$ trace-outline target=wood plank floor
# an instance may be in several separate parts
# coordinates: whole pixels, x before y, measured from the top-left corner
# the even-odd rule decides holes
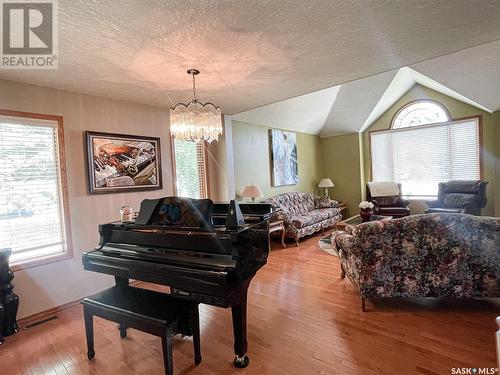
[[[246,369],[235,369],[232,364],[233,348],[230,311],[202,305],[201,312],[203,362],[195,367],[192,358],[192,343],[190,339],[176,339],[174,343],[174,369],[178,375],[215,374],[263,375],[270,374],[450,374],[453,367],[495,367],[494,336],[495,328],[494,317],[500,314],[500,301],[443,302],[435,300],[409,301],[367,301],[368,312],[361,312],[359,298],[350,282],[339,278],[340,269],[338,259],[319,250],[317,237],[309,237],[297,248],[292,245],[282,250],[278,242],[274,243],[268,264],[260,270],[250,287],[248,321],[250,366]],[[96,318],[96,360],[87,362],[82,314],[80,305],[57,314],[60,318],[26,330],[9,338],[5,345],[0,346],[0,375],[21,374],[163,374],[160,339],[134,330],[129,330],[128,338],[120,340],[115,324]]]

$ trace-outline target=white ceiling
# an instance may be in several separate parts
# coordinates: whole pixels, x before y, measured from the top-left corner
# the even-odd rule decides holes
[[[168,107],[176,102],[189,100],[191,81],[184,71],[194,66],[202,71],[198,84],[200,99],[217,103],[227,115],[236,113],[388,71],[498,39],[500,35],[500,1],[482,0],[480,4],[467,1],[451,1],[416,0],[392,1],[336,0],[332,1],[254,0],[228,2],[220,0],[180,1],[151,0],[147,1],[127,0],[120,1],[66,0],[59,2],[59,69],[54,71],[29,70],[1,70],[0,78],[91,94]],[[491,82],[487,76],[477,77],[475,66],[484,66],[488,73],[497,73],[498,51],[492,51],[487,61],[465,51],[455,54],[471,62],[466,73],[475,76],[464,83],[455,82],[462,74],[454,59],[447,56],[438,59],[440,65],[425,63],[414,65],[417,71],[480,103],[485,95],[476,83],[499,87],[497,78]],[[353,95],[347,86],[338,93],[339,106],[332,104],[333,115],[326,118],[326,131],[346,131],[346,108],[354,105],[347,99]],[[392,73],[374,78],[378,85],[360,93],[368,106],[359,114],[359,122],[371,113],[382,88]],[[485,107],[498,106],[498,91]],[[466,95],[465,90],[475,83],[474,95]],[[318,133],[316,121],[312,130]]]
[[[336,99],[339,92],[340,86],[335,86],[330,88],[318,91],[257,108],[234,115],[233,119],[239,121],[248,122],[253,124],[270,126],[278,128],[313,134],[319,134],[323,128],[332,109],[332,105],[338,101]]]

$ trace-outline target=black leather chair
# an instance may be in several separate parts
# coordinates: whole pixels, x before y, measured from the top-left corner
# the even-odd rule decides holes
[[[427,202],[428,207],[425,212],[428,213],[463,213],[481,216],[481,209],[485,207],[487,203],[486,188],[488,182],[479,180],[457,180],[439,183],[438,200]]]
[[[392,196],[376,197],[372,197],[370,191],[369,185],[367,183],[366,191],[367,196],[367,200],[374,204],[374,212],[376,215],[391,216],[397,218],[404,217],[410,215],[410,211],[408,207],[409,201],[402,198],[401,195]],[[401,184],[397,184],[400,192],[401,190]]]

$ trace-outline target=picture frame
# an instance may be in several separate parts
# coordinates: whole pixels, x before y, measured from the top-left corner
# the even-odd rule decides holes
[[[298,182],[298,165],[297,148],[296,133],[278,129],[269,129],[270,144],[271,166],[271,183],[273,187],[296,185]]]
[[[88,189],[89,194],[115,193],[162,189],[161,147],[159,137],[155,137],[87,131],[84,132],[86,148]]]

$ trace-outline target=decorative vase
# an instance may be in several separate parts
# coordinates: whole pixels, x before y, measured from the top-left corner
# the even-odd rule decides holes
[[[362,222],[368,222],[373,214],[373,210],[371,209],[360,209],[360,215],[362,219]]]

